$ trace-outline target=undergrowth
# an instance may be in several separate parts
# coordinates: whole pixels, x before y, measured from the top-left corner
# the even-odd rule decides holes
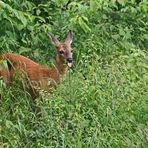
[[[11,87],[2,92],[3,96],[0,108],[1,115],[0,120],[0,133],[1,131],[0,143],[1,147],[24,147],[28,148],[33,147],[106,147],[146,147],[147,143],[147,134],[148,130],[147,125],[147,107],[146,103],[148,95],[147,91],[148,89],[147,60],[147,54],[141,51],[136,51],[135,53],[128,55],[119,55],[111,60],[104,63],[105,59],[100,59],[99,55],[94,55],[91,64],[86,64],[83,72],[70,70],[63,82],[47,97],[40,96],[35,102],[32,102],[29,95],[15,87]]]

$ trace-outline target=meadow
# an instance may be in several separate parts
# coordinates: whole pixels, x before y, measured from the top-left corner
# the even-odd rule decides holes
[[[146,148],[148,141],[148,107],[147,103],[148,99],[148,8],[148,2],[145,0],[138,1],[138,0],[127,1],[113,0],[50,0],[52,1],[44,0],[40,1],[28,0],[24,1],[4,0],[0,2],[0,54],[8,52],[18,53],[28,57],[41,64],[50,66],[54,59],[56,52],[48,37],[47,33],[50,32],[56,35],[60,39],[64,39],[65,33],[72,29],[74,36],[72,45],[74,57],[74,66],[68,72],[62,83],[49,94],[42,94],[34,103],[31,99],[30,95],[20,87],[20,84],[16,79],[12,87],[6,87],[1,77],[0,80],[0,93],[3,97],[0,101],[0,148],[53,148],[57,147],[68,148],[116,148],[120,147],[131,148]]]

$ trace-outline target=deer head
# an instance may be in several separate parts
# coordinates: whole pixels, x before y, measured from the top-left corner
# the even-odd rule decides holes
[[[67,63],[68,67],[72,67],[73,60],[72,55],[72,50],[71,46],[72,40],[72,33],[70,30],[67,34],[67,36],[64,42],[63,43],[59,42],[59,41],[56,37],[49,33],[49,37],[51,40],[51,41],[55,46],[57,50],[58,56],[59,58]]]

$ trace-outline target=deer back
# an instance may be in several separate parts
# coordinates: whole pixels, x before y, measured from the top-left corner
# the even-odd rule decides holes
[[[50,74],[50,70],[46,67],[42,66],[27,58],[23,56],[16,54],[8,53],[0,56],[0,60],[7,61],[7,67],[3,67],[0,72],[0,76],[3,76],[5,80],[6,84],[10,84],[12,81],[16,73],[22,74],[21,75],[25,80],[29,80],[31,84],[35,86],[36,87],[47,87],[48,83],[48,79],[51,75],[52,78],[52,74]]]

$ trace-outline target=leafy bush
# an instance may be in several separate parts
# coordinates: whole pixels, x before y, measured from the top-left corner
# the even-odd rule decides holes
[[[2,0],[0,4],[0,54],[7,52],[15,52],[29,57],[39,63],[49,65],[54,58],[55,52],[48,38],[47,33],[50,32],[62,39],[68,30],[73,30],[74,34],[74,39],[73,43],[74,51],[74,69],[70,70],[67,76],[54,92],[48,96],[41,96],[34,104],[31,100],[29,95],[15,84],[7,89],[0,79],[0,93],[4,97],[1,99],[0,110],[1,114],[0,121],[0,145],[3,147],[130,147],[146,147],[147,143],[147,108],[146,103],[148,96],[147,89],[148,91],[148,53],[147,36],[148,2],[145,0],[140,1],[136,0],[129,1],[111,0],[54,0],[48,1],[44,0],[40,1],[26,0],[15,1],[11,0]]]

